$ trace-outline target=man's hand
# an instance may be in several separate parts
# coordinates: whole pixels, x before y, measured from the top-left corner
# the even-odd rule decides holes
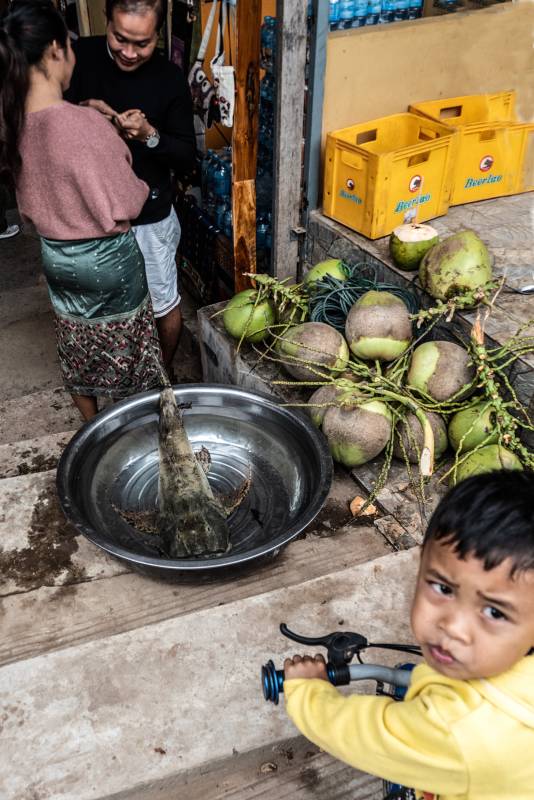
[[[154,127],[148,121],[143,113],[138,109],[133,109],[116,116],[116,123],[124,138],[141,141],[145,141],[150,134],[154,131]]]
[[[320,653],[313,658],[307,655],[303,656],[297,655],[284,661],[284,674],[286,680],[295,679],[314,679],[316,678],[328,681],[326,666],[324,658]]]
[[[101,100],[95,99],[89,99],[81,102],[80,105],[89,107],[94,109],[98,111],[102,114],[107,118],[112,121],[118,116],[116,111],[113,110],[108,104]]]

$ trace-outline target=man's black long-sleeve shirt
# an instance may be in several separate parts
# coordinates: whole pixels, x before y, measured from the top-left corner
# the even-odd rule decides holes
[[[159,144],[151,149],[141,142],[125,140],[131,151],[134,172],[150,186],[151,193],[139,216],[132,224],[146,224],[160,221],[170,213],[172,200],[171,169],[179,173],[191,172],[194,166],[196,152],[192,105],[189,87],[181,70],[156,51],[150,60],[132,72],[121,71],[115,64],[108,51],[105,36],[79,38],[75,45],[76,63],[69,90],[65,94],[66,100],[75,104],[88,99],[102,99],[118,113],[139,108],[160,134]]]

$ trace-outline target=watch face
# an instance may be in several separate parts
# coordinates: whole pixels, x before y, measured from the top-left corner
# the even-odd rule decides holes
[[[152,148],[156,147],[158,145],[160,138],[158,133],[155,133],[148,137],[146,141],[146,143],[147,147]]]

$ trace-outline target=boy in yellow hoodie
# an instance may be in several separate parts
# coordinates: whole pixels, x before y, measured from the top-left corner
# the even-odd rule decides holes
[[[396,702],[385,696],[344,696],[328,682],[323,656],[297,656],[284,662],[285,677],[284,690],[287,713],[301,732],[322,749],[354,767],[403,786],[418,787],[413,796],[422,800],[532,800],[534,796],[534,655],[529,654],[534,645],[534,476],[528,473],[500,471],[466,479],[450,491],[434,511],[424,539],[411,616],[412,629],[426,663],[416,666],[404,702]]]

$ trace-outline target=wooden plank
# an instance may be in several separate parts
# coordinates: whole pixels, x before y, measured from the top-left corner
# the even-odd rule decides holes
[[[237,291],[250,285],[248,279],[243,278],[243,272],[256,272],[256,207],[255,188],[259,108],[259,64],[260,50],[261,0],[249,0],[237,4],[236,37],[236,63],[235,74],[236,90],[232,144],[233,216],[233,237],[235,268],[235,286]]]
[[[256,273],[256,204],[255,181],[251,179],[234,182],[232,192],[234,259],[234,284],[236,293],[251,286],[249,278],[245,277],[245,273]]]
[[[293,232],[301,226],[302,165],[305,86],[306,49],[307,28],[306,3],[302,0],[277,0],[278,37],[277,42],[277,72],[276,83],[277,89],[275,131],[272,262],[274,275],[280,279],[288,278],[296,280],[297,276],[299,253],[299,239]]]

